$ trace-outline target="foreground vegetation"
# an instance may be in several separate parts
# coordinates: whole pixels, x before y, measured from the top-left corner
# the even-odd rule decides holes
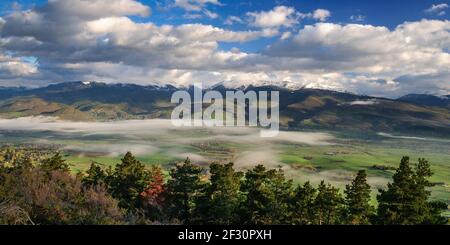
[[[393,181],[384,190],[379,190],[377,207],[372,206],[370,201],[371,191],[365,171],[359,171],[351,183],[347,185],[343,193],[337,188],[324,182],[315,187],[308,182],[295,186],[291,180],[286,179],[284,172],[280,169],[267,169],[261,165],[245,172],[236,171],[233,164],[211,164],[208,171],[193,164],[188,160],[173,167],[167,179],[160,167],[154,166],[149,169],[128,152],[117,166],[103,169],[100,164],[93,162],[88,170],[75,176],[69,171],[69,166],[59,153],[47,158],[35,158],[35,154],[26,154],[4,157],[0,165],[0,224],[56,224],[60,225],[77,224],[238,224],[268,225],[273,224],[302,225],[336,225],[340,224],[359,225],[377,224],[382,225],[446,224],[449,220],[441,215],[448,208],[445,203],[430,200],[430,188],[433,184],[428,180],[432,175],[429,163],[424,159],[419,159],[418,164],[413,166],[407,157],[403,158],[393,177]]]

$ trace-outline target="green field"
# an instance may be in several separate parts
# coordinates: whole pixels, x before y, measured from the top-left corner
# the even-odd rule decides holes
[[[316,146],[280,144],[278,148],[280,153],[276,156],[279,160],[279,166],[285,170],[288,176],[298,183],[309,181],[316,184],[323,180],[341,187],[350,182],[356,172],[363,169],[368,172],[369,180],[375,191],[379,188],[383,188],[395,171],[390,169],[379,169],[375,166],[381,166],[393,168],[397,167],[402,156],[410,156],[413,163],[419,158],[425,158],[431,162],[434,175],[431,180],[438,185],[432,188],[434,198],[450,202],[450,186],[448,185],[450,173],[449,155],[441,152],[425,153],[404,147],[394,148],[386,146],[382,142],[376,143],[372,142],[365,145],[348,145]],[[120,161],[120,156],[115,157],[109,156],[97,156],[93,157],[74,155],[67,153],[67,159],[75,172],[84,171],[89,167],[91,161],[101,163],[105,166],[113,166]],[[161,151],[150,155],[141,155],[137,158],[147,165],[160,165],[168,169],[176,162],[184,160],[184,158],[171,156],[168,152]],[[220,153],[212,151],[206,151],[193,147],[191,151],[214,161],[223,161],[223,157]],[[230,146],[230,149],[242,149],[247,146]],[[256,161],[251,164],[267,164],[263,161]],[[234,158],[239,157],[239,151],[235,151]],[[233,161],[232,156],[229,161]]]

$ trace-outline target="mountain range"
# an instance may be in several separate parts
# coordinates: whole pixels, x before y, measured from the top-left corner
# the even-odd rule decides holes
[[[429,135],[443,137],[450,137],[450,95],[444,96],[438,96],[419,94],[412,94],[396,99],[379,98],[342,92],[316,89],[298,89],[294,90],[280,87],[268,86],[255,87],[250,86],[241,89],[245,92],[250,90],[259,91],[268,91],[275,90],[280,91],[280,122],[282,127],[289,129],[316,129],[361,131],[405,133],[417,135]],[[0,118],[14,118],[32,116],[54,116],[64,120],[77,121],[102,121],[136,119],[163,118],[169,118],[175,105],[170,103],[171,96],[176,91],[182,89],[171,86],[144,86],[129,84],[109,84],[94,82],[89,83],[77,82],[67,82],[34,89],[0,87]],[[218,85],[213,88],[222,93],[229,89],[222,85]],[[182,88],[188,91],[192,93],[192,88]]]

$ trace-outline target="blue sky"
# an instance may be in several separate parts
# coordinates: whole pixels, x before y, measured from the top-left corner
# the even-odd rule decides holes
[[[337,0],[248,0],[244,1],[214,0],[125,0],[123,5],[117,0],[8,0],[0,2],[0,83],[7,85],[41,86],[48,83],[69,80],[98,80],[107,82],[154,83],[174,83],[182,85],[200,81],[210,84],[225,82],[233,85],[263,82],[282,82],[293,87],[307,86],[349,91],[375,95],[395,96],[408,92],[417,92],[441,94],[449,93],[450,39],[449,0],[369,0],[365,1]]]

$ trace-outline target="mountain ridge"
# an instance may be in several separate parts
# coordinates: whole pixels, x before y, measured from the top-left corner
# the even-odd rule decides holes
[[[397,100],[421,105],[433,106],[444,107],[450,107],[450,95],[440,96],[425,94],[408,94],[397,99]]]
[[[258,91],[276,90],[280,92],[280,122],[282,127],[289,129],[320,129],[343,130],[397,132],[426,135],[430,134],[450,136],[450,108],[445,104],[430,104],[428,100],[420,100],[423,96],[408,96],[397,99],[382,98],[328,90],[304,88],[297,90],[272,86],[250,86],[243,88],[244,92],[251,90]],[[173,86],[144,86],[132,84],[110,84],[94,82],[89,83],[77,82],[70,82],[33,89],[0,89],[0,117],[9,118],[44,115],[55,116],[65,120],[82,121],[105,121],[135,119],[170,118],[171,112],[176,105],[170,103],[173,92],[181,90]],[[213,88],[223,94],[229,89],[221,84]],[[184,91],[193,92],[191,88],[180,89]]]
[[[262,83],[255,85],[251,84],[238,86],[233,86],[229,83],[221,82],[204,88],[204,90],[231,89],[229,90],[249,90],[252,88],[268,88],[286,90],[292,91],[309,90],[326,91],[338,93],[349,94],[365,97],[378,98],[410,102],[412,98],[419,96],[425,98],[425,97],[443,100],[450,100],[450,95],[421,94],[413,93],[404,95],[397,98],[390,98],[379,96],[375,96],[364,94],[360,94],[347,91],[334,90],[330,89],[302,87],[290,87],[285,85],[278,85],[283,83],[272,84],[266,83]],[[131,83],[109,83],[93,81],[88,82],[78,81],[66,81],[68,82],[53,83],[46,86],[34,88],[20,87],[10,87],[0,86],[0,91],[11,91],[18,92],[42,90],[49,90],[57,88],[74,88],[78,87],[81,89],[96,87],[130,87],[151,89],[172,90],[188,90],[194,85],[186,86],[174,86],[168,83],[160,85],[161,84],[142,85]]]

